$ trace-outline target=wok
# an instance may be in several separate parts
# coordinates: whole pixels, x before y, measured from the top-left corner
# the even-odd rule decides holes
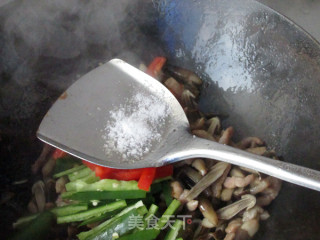
[[[12,221],[24,212],[31,193],[30,186],[37,177],[31,175],[30,167],[41,150],[41,143],[36,140],[35,132],[43,116],[57,97],[80,76],[98,65],[114,57],[118,57],[136,65],[143,61],[147,63],[156,55],[166,55],[171,63],[190,69],[199,74],[205,81],[200,101],[201,111],[218,114],[223,118],[225,126],[235,126],[237,139],[247,136],[260,136],[287,161],[320,170],[319,126],[320,114],[320,45],[294,23],[262,4],[249,0],[204,0],[200,1],[184,0],[149,1],[139,0],[104,1],[98,0],[87,2],[74,0],[43,3],[35,0],[23,1],[18,0],[2,5],[0,9],[0,58],[1,86],[0,90],[1,194],[2,234],[5,238],[9,234]],[[263,223],[254,239],[318,239],[318,232],[320,193],[289,184],[285,182],[279,196],[268,209],[272,217]],[[24,184],[11,184],[22,179],[29,179]],[[10,196],[10,201],[2,201],[6,196]]]

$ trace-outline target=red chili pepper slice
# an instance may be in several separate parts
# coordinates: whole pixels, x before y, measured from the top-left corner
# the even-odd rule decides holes
[[[116,169],[114,169],[106,167],[100,166],[96,166],[95,169],[95,175],[101,179],[112,179],[113,170],[114,171],[116,171]]]
[[[67,153],[59,149],[55,149],[55,150],[52,155],[52,158],[55,159],[61,158],[67,155]]]
[[[156,172],[156,168],[144,168],[140,177],[139,182],[138,180],[138,185],[139,189],[146,190],[144,191],[149,191],[151,185],[154,179]]]
[[[93,171],[95,171],[95,169],[98,165],[92,163],[84,160],[82,160],[82,163],[88,167]]]
[[[146,73],[155,78],[157,78],[166,61],[166,58],[162,57],[156,57],[150,64],[147,69]]]
[[[106,167],[100,166],[83,160],[82,162],[88,167],[92,170],[95,171],[95,175],[102,179],[111,179],[122,180],[127,181],[134,180],[138,181],[138,187],[143,190],[148,191],[154,179],[170,176],[173,174],[173,165],[167,165],[162,167],[154,168],[129,169],[117,169]]]
[[[156,172],[155,179],[162,178],[173,175],[173,165],[167,165],[160,167],[156,168]]]
[[[122,169],[116,170],[116,168],[112,175],[113,178],[119,180],[123,180],[127,181],[134,180],[139,180],[141,175],[143,171],[143,169],[130,169],[126,170]]]

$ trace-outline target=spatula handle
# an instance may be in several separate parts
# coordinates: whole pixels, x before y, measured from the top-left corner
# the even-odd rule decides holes
[[[320,191],[320,171],[315,170],[285,162],[268,158],[250,153],[242,150],[197,137],[191,136],[188,141],[184,142],[183,150],[180,150],[170,155],[166,160],[168,162],[174,162],[188,158],[198,158],[198,157],[218,160],[254,170],[283,180],[292,183],[315,190]]]

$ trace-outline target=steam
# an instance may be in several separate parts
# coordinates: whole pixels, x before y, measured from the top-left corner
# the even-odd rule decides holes
[[[92,0],[88,1],[78,0],[54,0],[46,1],[30,0],[26,1],[14,0],[8,1],[0,7],[0,61],[0,88],[0,117],[29,118],[44,113],[38,108],[39,102],[45,102],[48,109],[48,101],[52,101],[75,80],[99,64],[115,57],[120,57],[131,63],[139,63],[147,51],[152,58],[150,50],[151,46],[150,40],[143,28],[153,25],[153,19],[155,15],[151,1],[139,0]]]
[[[88,44],[109,44],[110,38],[115,42],[121,42],[119,26],[126,16],[126,12],[129,6],[134,4],[135,1],[124,0],[118,1],[92,0],[94,1],[64,0],[57,0],[45,1],[30,0],[26,1],[22,1],[20,6],[6,19],[4,28],[6,36],[8,36],[11,44],[16,44],[10,48],[16,52],[14,54],[22,58],[44,56],[66,59],[77,57],[84,51]],[[21,40],[21,44],[16,42]]]

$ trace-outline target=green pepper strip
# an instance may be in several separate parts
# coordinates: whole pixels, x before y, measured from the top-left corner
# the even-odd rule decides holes
[[[118,225],[118,224],[122,225],[123,228],[125,228],[125,224],[122,221],[124,217],[129,216],[135,213],[138,214],[136,210],[144,205],[142,201],[138,201],[137,203],[133,205],[126,208],[112,218],[102,223],[96,227],[90,230],[85,232],[81,232],[81,233],[77,235],[80,240],[85,240],[94,238],[104,233],[109,233],[112,238],[113,231],[114,233],[116,228],[114,227]],[[99,239],[103,239],[105,238],[101,238]]]
[[[96,177],[94,172],[91,172],[91,173],[83,178],[73,181],[70,182],[66,184],[66,187],[67,191],[75,191],[80,183],[80,186],[83,183],[90,184],[96,182],[100,180],[98,177]]]
[[[57,158],[54,170],[54,174],[58,174],[62,172],[73,168],[80,165],[83,166],[80,159],[75,158],[69,155],[61,158]]]
[[[169,219],[170,216],[172,216],[181,204],[179,200],[174,199],[168,207],[164,213],[159,220],[157,224],[156,229],[162,229],[166,224]]]
[[[58,178],[63,176],[68,175],[72,173],[80,170],[85,168],[87,166],[81,165],[74,167],[70,169],[57,173],[53,175],[54,178]]]
[[[47,236],[50,231],[51,225],[54,219],[54,215],[50,212],[43,212],[33,220],[32,220],[28,226],[21,231],[14,235],[11,239],[12,240],[26,240],[43,239],[47,239]]]
[[[79,192],[94,191],[112,191],[135,190],[139,190],[137,181],[122,181],[111,179],[104,179],[90,184],[88,184],[81,180],[76,181],[75,188],[74,192],[75,191]]]
[[[166,176],[168,177],[159,178],[154,180],[153,183],[153,184],[160,183],[164,181],[172,180],[173,179],[172,176]]]
[[[175,239],[177,240],[183,240],[183,238],[181,237],[179,238]]]
[[[88,184],[96,182],[100,180],[100,178],[96,176],[94,172],[91,172],[90,174],[83,178],[81,178],[81,180]]]
[[[154,204],[152,204],[149,209],[149,210],[144,219],[144,230],[148,225],[148,220],[151,216],[155,215],[159,207]]]
[[[89,174],[93,172],[92,171],[90,168],[86,167],[84,168],[79,170],[71,173],[71,174],[68,175],[68,177],[70,181],[74,181],[85,177],[89,175]]]
[[[116,219],[111,223],[109,225],[104,231],[96,235],[90,237],[85,239],[91,240],[92,239],[111,240],[115,239],[120,236],[123,235],[131,230],[130,221],[132,221],[132,219],[140,214],[137,211],[137,209],[133,209],[133,210],[122,216]],[[81,240],[80,236],[79,239]]]
[[[171,187],[169,182],[167,181],[163,182],[162,181],[163,196],[167,206],[169,206],[173,199],[171,195]]]
[[[66,192],[61,195],[62,199],[68,199],[86,202],[92,200],[103,200],[124,199],[141,199],[146,197],[146,192],[142,190],[130,190],[128,191],[98,191],[78,192]]]
[[[97,222],[102,221],[114,216],[122,210],[120,209],[118,209],[111,212],[108,212],[99,216],[95,216],[84,221],[80,224],[79,223],[78,227]]]
[[[140,208],[134,209],[130,212],[122,216],[118,219],[114,221],[108,229],[94,238],[95,240],[96,238],[105,240],[106,239],[110,240],[118,237],[123,235],[130,231],[135,227],[133,226],[132,225],[132,218],[136,217],[140,215],[142,219],[143,215],[147,213],[147,210],[145,206],[141,206]]]
[[[179,232],[183,225],[184,224],[183,221],[179,220],[176,220],[174,224],[170,230],[165,237],[165,239],[163,240],[175,240],[179,233]]]
[[[60,207],[57,207],[50,210],[53,213],[58,217],[66,216],[67,215],[74,214],[79,212],[84,211],[88,209],[88,204],[84,203],[80,203],[82,204],[73,204]]]
[[[136,240],[140,239],[147,240],[151,240],[156,239],[156,238],[160,232],[160,230],[154,229],[147,229],[139,231],[138,231],[128,235],[123,236],[116,240]]]
[[[118,201],[99,207],[95,208],[82,212],[70,215],[58,217],[57,219],[57,223],[59,224],[63,223],[72,222],[82,221],[90,218],[94,216],[97,216],[103,214],[107,212],[113,211],[120,208],[126,207],[127,203],[123,200],[119,201]]]

